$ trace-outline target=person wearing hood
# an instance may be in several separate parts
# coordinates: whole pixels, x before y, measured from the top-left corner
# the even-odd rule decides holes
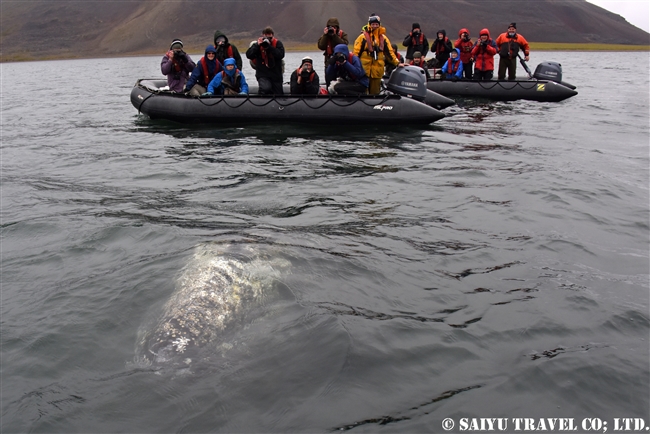
[[[494,57],[497,52],[497,47],[495,42],[490,37],[489,29],[481,29],[479,38],[476,42],[471,52],[473,61],[475,62],[475,68],[473,76],[474,79],[479,81],[486,80],[490,80],[493,78],[494,62]]]
[[[456,48],[450,53],[450,57],[447,61],[442,68],[442,77],[446,79],[451,79],[452,81],[456,81],[462,77],[463,73],[463,64],[460,58],[460,50]]]
[[[474,44],[471,40],[469,32],[466,28],[462,28],[459,32],[459,38],[454,42],[454,47],[460,50],[460,58],[463,65],[463,74],[466,79],[472,79],[472,67],[471,52],[473,48]]]
[[[183,42],[179,39],[174,39],[171,44],[170,48],[161,61],[161,70],[162,74],[167,76],[167,81],[170,91],[182,93],[189,76],[196,66],[188,54],[183,51]]]
[[[451,42],[446,35],[446,31],[444,29],[437,31],[437,37],[431,46],[431,50],[435,55],[437,62],[437,67],[441,67],[445,64],[448,59],[453,48]]]
[[[501,80],[505,79],[506,69],[508,73],[508,80],[515,80],[516,76],[517,60],[520,49],[524,51],[524,60],[529,61],[529,45],[525,38],[517,33],[516,24],[514,22],[509,25],[507,32],[500,34],[496,41],[497,49],[500,57],[499,62],[498,79]]]
[[[266,27],[257,41],[251,44],[246,53],[248,59],[254,60],[256,73],[255,75],[258,82],[260,94],[269,95],[283,95],[283,60],[285,56],[285,50],[282,42],[275,38],[273,29],[270,27]]]
[[[390,63],[394,66],[401,66],[394,52],[390,41],[386,35],[386,29],[380,25],[380,17],[373,13],[369,18],[368,24],[363,27],[362,32],[355,42],[354,47],[354,51],[358,56],[369,80],[368,92],[371,94],[379,94],[386,63]]]
[[[431,77],[426,64],[426,60],[422,53],[418,51],[417,51],[413,53],[413,58],[409,63],[409,65],[411,65],[419,67],[423,69],[424,69],[427,80],[431,80]]]
[[[222,65],[216,58],[216,50],[213,45],[207,45],[204,56],[197,63],[184,88],[184,92],[188,92],[192,96],[199,96],[207,91],[207,86],[217,73],[222,70]]]
[[[242,70],[242,58],[236,46],[230,43],[227,36],[222,32],[220,30],[216,30],[214,34],[214,45],[217,51],[217,59],[222,65],[226,58],[234,58],[236,62],[237,69]]]
[[[429,43],[426,37],[422,32],[419,23],[412,23],[412,30],[406,37],[403,42],[403,46],[408,48],[405,56],[407,61],[410,61],[414,59],[414,52],[420,52],[425,58],[429,50]]]
[[[243,74],[240,70],[236,68],[236,60],[233,58],[227,58],[224,62],[224,69],[214,77],[208,86],[208,91],[201,96],[208,96],[216,94],[223,95],[248,95],[249,87]]]
[[[294,95],[318,95],[320,91],[319,75],[313,70],[313,62],[312,58],[307,56],[301,60],[301,66],[293,72],[290,78],[290,93]]]
[[[346,46],[349,42],[347,33],[341,30],[338,18],[333,17],[328,20],[323,33],[320,37],[317,43],[318,49],[323,50],[325,69],[327,69],[330,59],[334,53],[334,47],[340,44],[345,44]]]
[[[334,47],[334,53],[329,62],[326,72],[326,80],[333,83],[328,87],[329,93],[335,94],[352,95],[368,94],[368,89],[369,81],[364,69],[358,56],[350,52],[346,44],[340,44]]]

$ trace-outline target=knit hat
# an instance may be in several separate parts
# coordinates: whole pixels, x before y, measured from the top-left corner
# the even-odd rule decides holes
[[[208,45],[205,50],[205,54],[206,56],[209,52],[210,53],[216,54],[216,51],[213,45]]]
[[[305,57],[303,57],[301,61],[301,66],[300,64],[301,68],[305,63],[309,63],[313,65],[313,59],[311,57],[307,56]]]
[[[412,26],[412,30],[418,29],[420,28],[420,24],[418,23],[413,23]]]
[[[369,17],[368,22],[370,24],[375,23],[380,24],[380,17],[374,13]]]
[[[176,48],[182,49],[183,47],[183,42],[179,39],[174,39],[171,44],[170,46],[170,50],[172,50]]]
[[[516,23],[513,22],[509,24],[509,27],[512,27],[516,29],[517,28]]]
[[[422,57],[422,53],[419,51],[417,51],[413,53],[413,57],[414,59],[416,58],[420,58]]]
[[[490,35],[490,34],[488,29],[482,29],[480,32],[479,36],[485,35],[489,37]]]
[[[335,17],[331,17],[327,22],[327,26],[338,27],[340,27],[339,20]]]

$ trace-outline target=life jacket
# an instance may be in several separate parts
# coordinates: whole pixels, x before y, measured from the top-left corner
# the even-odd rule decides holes
[[[215,57],[222,62],[227,58],[234,58],[233,50],[231,45],[229,43],[226,50],[226,55],[224,56],[219,56],[219,54],[223,54],[223,51],[219,50],[219,46],[215,47],[217,55]]]
[[[513,38],[508,37],[508,43],[500,45],[500,49],[499,56],[502,57],[507,57],[510,59],[516,58],[520,48],[520,46],[517,40],[517,33]]]
[[[364,30],[364,34],[365,38],[362,42],[360,52],[358,53],[359,57],[363,51],[366,50],[371,54],[374,50],[373,43],[371,33]],[[383,53],[385,40],[384,35],[380,33],[379,38],[379,51]]]
[[[409,65],[417,66],[423,68],[425,67],[425,62],[424,62],[421,57],[420,64],[418,65],[415,64],[415,59],[412,59],[409,63]]]
[[[449,64],[447,73],[452,75],[457,72],[458,69],[461,63],[460,57],[457,57],[456,61],[453,61],[452,58],[448,59],[448,64]]]
[[[438,54],[445,51],[445,49],[446,45],[449,41],[448,37],[445,36],[442,42],[438,39],[437,38],[435,43],[436,45],[436,54]]]
[[[271,66],[269,66],[269,60],[273,59],[273,55],[267,54],[266,49],[260,47],[261,56],[262,58],[262,62],[267,68],[271,68]],[[278,40],[274,37],[273,37],[271,41],[271,47],[276,48]]]
[[[411,38],[412,42],[412,46],[418,45],[422,45],[424,42],[424,34],[422,33],[420,33],[419,37],[419,41],[420,42],[416,41],[416,38],[412,36]]]
[[[241,75],[239,69],[235,69],[234,82],[231,78],[226,72],[225,70],[221,71],[222,76],[222,80],[221,82],[224,88],[224,95],[229,95],[238,94],[241,90]]]
[[[315,75],[315,71],[313,69],[311,73],[309,76],[308,80],[309,82],[313,81]],[[301,77],[302,68],[298,68],[296,71],[299,77],[300,75]]]
[[[333,53],[333,49],[334,47],[332,45],[331,40],[329,40],[327,45],[325,53],[326,53],[328,57],[332,55]],[[339,29],[339,31],[335,33],[338,37],[342,39],[343,35],[343,31]]]
[[[214,73],[211,75],[209,72],[208,66],[205,57],[202,57],[199,62],[201,63],[204,77],[204,83],[209,84],[213,77],[218,73],[221,68],[220,69],[220,64],[215,55],[215,63],[216,61]]]

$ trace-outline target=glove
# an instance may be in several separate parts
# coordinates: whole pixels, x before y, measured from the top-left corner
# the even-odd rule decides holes
[[[457,76],[453,76],[451,80],[453,81],[451,82],[456,82],[458,81],[458,77]]]
[[[211,96],[214,94],[211,92],[206,92],[202,94],[201,97],[204,97]]]
[[[330,56],[329,62],[328,60],[329,65],[334,65],[336,63],[336,59],[333,55],[331,58]]]
[[[245,96],[249,95],[245,92],[239,92],[239,95],[247,95]]]

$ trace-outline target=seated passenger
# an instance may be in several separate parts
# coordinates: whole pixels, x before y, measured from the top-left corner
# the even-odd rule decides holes
[[[391,44],[392,47],[394,52],[395,56],[400,64],[404,64],[404,57],[398,52],[398,48],[397,44]],[[397,68],[397,66],[389,63],[385,63],[385,71],[384,75],[385,77],[389,77],[393,71]]]
[[[329,61],[329,65],[326,70],[326,77],[327,81],[332,83],[328,90],[330,94],[354,95],[367,94],[368,90],[369,80],[358,56],[349,52],[347,45],[343,44],[339,44],[334,49],[334,54]]]
[[[176,39],[171,42],[170,48],[161,61],[161,70],[162,74],[167,76],[167,82],[170,90],[178,93],[182,93],[190,73],[193,71],[196,65],[189,56],[183,50],[183,44],[180,39]]]
[[[313,68],[313,61],[311,57],[304,57],[301,62],[301,66],[292,73],[290,80],[290,93],[296,95],[318,95],[320,90],[319,77]]]
[[[233,58],[227,58],[224,62],[224,70],[217,74],[208,85],[208,91],[201,96],[209,96],[214,94],[225,95],[248,95],[249,89],[248,85],[242,72],[236,68],[236,60]]]
[[[463,73],[463,64],[460,58],[460,51],[457,47],[450,52],[450,57],[447,61],[442,68],[442,77],[445,79],[450,79],[456,81],[462,77]]]
[[[419,67],[424,69],[427,80],[430,80],[431,78],[425,59],[421,52],[417,51],[412,54],[413,58],[409,63],[411,65]]]
[[[218,72],[222,71],[222,65],[216,58],[216,51],[213,45],[208,45],[205,51],[205,55],[198,62],[185,86],[184,91],[189,91],[190,96],[199,96],[206,92],[207,92],[207,87],[210,82]]]

